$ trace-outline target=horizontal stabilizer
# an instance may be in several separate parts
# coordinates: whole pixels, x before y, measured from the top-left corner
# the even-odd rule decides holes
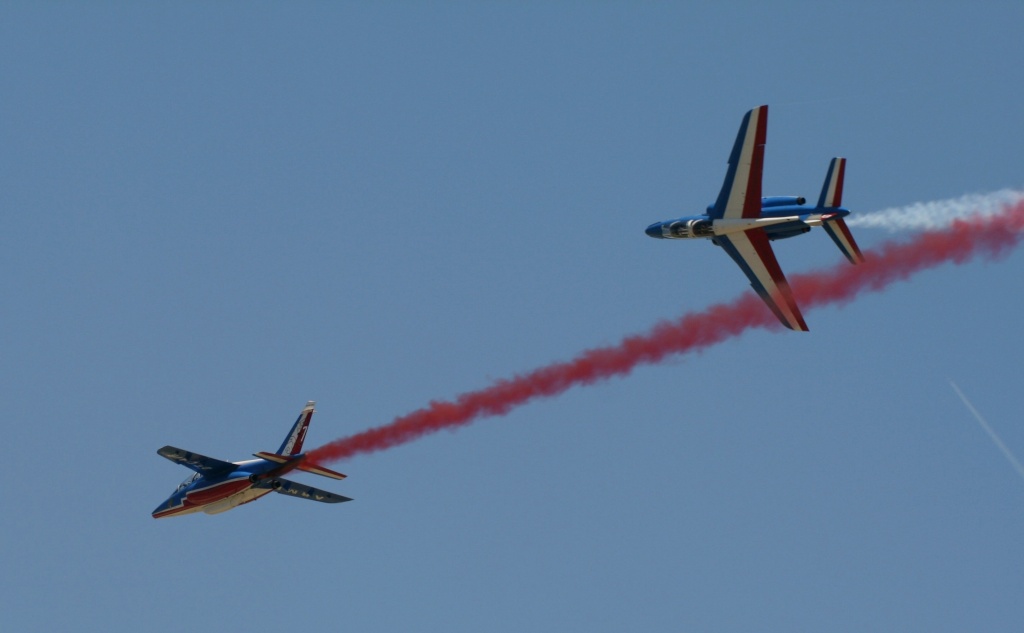
[[[293,466],[295,469],[335,479],[342,480],[348,476],[315,464],[307,464],[301,461]],[[281,464],[285,464],[304,459],[305,455],[296,456],[295,457],[265,452],[253,453],[256,457]]]
[[[300,463],[297,467],[298,470],[336,479],[340,480],[345,479],[347,475],[313,464]]]
[[[347,497],[281,478],[276,479],[263,481],[253,486],[253,488],[259,488],[270,489],[285,495],[327,503],[339,503],[353,500]]]
[[[282,464],[286,463],[292,460],[293,458],[289,456],[281,455],[273,453],[265,452],[258,452],[253,454],[256,457],[270,461]]]
[[[864,258],[847,225],[841,217],[837,217],[824,221],[823,226],[838,247],[853,264],[858,264],[863,263]]]
[[[158,454],[171,461],[207,476],[218,476],[235,470],[238,465],[170,446],[165,446],[157,450]]]

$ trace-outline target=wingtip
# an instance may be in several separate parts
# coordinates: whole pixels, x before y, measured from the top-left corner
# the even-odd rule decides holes
[[[801,314],[797,313],[794,320],[790,321],[777,314],[781,323],[787,328],[793,331],[802,332],[807,332],[809,329]]]

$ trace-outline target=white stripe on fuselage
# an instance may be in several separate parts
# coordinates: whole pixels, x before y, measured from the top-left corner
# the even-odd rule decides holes
[[[767,226],[801,220],[801,216],[787,216],[785,217],[757,218],[721,219],[713,220],[712,226],[715,235],[726,235],[744,232],[758,228],[763,228]]]

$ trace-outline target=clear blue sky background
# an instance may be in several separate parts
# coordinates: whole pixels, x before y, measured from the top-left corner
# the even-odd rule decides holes
[[[1000,261],[936,269],[844,307],[808,311],[809,334],[757,331],[709,350],[395,449],[336,464],[344,483],[302,476],[357,500],[331,507],[275,495],[227,514],[153,521],[149,513],[189,473],[154,453],[164,443],[231,460],[276,447],[307,398],[319,402],[308,440],[314,445],[383,423],[426,404],[556,360],[749,291],[740,270],[708,243],[659,243],[642,234],[649,222],[701,211],[717,194],[740,118],[753,105],[771,104],[764,192],[816,196],[831,156],[849,157],[845,203],[859,212],[1022,185],[1024,4],[1007,3],[722,3],[714,6],[596,3],[5,3],[0,9],[0,399],[7,485],[0,486],[0,615],[5,631],[245,629],[389,631],[1018,631],[1024,616],[1024,485],[947,384],[953,378],[1011,448],[1024,454],[1022,251]],[[822,232],[777,244],[778,259],[790,274],[834,264],[842,257]],[[864,229],[856,235],[865,248],[889,237]]]

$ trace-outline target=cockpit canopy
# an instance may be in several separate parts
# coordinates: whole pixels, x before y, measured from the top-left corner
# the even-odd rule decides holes
[[[681,219],[671,223],[668,227],[670,236],[677,238],[688,238],[711,237],[714,233],[712,226],[712,221],[708,219]]]
[[[200,473],[196,472],[184,481],[177,487],[176,492],[180,492],[192,484],[196,481],[202,476]]]

